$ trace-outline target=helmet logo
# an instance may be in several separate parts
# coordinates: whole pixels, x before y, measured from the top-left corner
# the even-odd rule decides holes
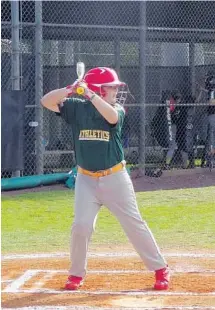
[[[100,68],[101,71],[100,74],[104,73],[106,70],[104,68]]]

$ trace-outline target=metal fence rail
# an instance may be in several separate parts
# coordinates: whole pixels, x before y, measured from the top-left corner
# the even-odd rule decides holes
[[[17,1],[1,1],[1,23],[2,29],[1,44],[2,90],[24,90],[26,94],[25,117],[25,141],[24,148],[25,166],[23,171],[2,171],[2,177],[69,171],[75,164],[74,151],[71,130],[60,118],[40,105],[40,98],[48,91],[68,85],[76,79],[76,63],[83,60],[87,69],[97,66],[109,66],[115,68],[121,79],[125,81],[134,97],[129,97],[125,105],[126,115],[122,136],[127,163],[133,165],[166,167],[168,150],[173,151],[170,164],[175,167],[185,166],[184,160],[185,156],[193,166],[201,164],[201,157],[207,144],[208,124],[208,92],[205,86],[205,79],[208,72],[215,72],[215,21],[214,17],[215,3],[210,1],[171,1],[165,2],[141,1]],[[171,95],[180,94],[181,103],[173,107],[182,114],[177,120],[175,129],[171,104]],[[171,115],[171,124],[168,123],[168,110]],[[171,141],[170,129],[176,137]]]

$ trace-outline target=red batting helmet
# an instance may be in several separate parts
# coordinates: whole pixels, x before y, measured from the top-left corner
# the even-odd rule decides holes
[[[120,81],[117,74],[115,70],[110,68],[104,67],[98,67],[96,68],[91,69],[85,74],[84,78],[84,82],[86,82],[88,86],[89,89],[102,95],[101,88],[103,86],[120,86],[125,85],[125,83]]]
[[[89,89],[97,93],[103,97],[105,94],[103,88],[102,90],[102,86],[119,86],[120,88],[117,95],[117,102],[123,105],[125,103],[127,96],[128,91],[126,83],[120,81],[118,76],[115,70],[111,68],[105,67],[95,67],[97,68],[90,69],[85,75],[83,81],[87,83]]]

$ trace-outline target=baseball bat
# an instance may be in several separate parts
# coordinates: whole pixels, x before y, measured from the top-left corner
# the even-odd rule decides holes
[[[78,81],[81,81],[83,79],[85,72],[85,64],[82,62],[77,62],[76,69],[77,75],[78,77]],[[80,87],[77,87],[76,91],[78,95],[83,95],[85,91],[83,87],[79,86]]]

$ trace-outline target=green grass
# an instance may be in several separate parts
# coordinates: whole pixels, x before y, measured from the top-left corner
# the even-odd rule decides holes
[[[72,206],[74,202],[74,192],[68,191],[29,193],[16,196],[2,196],[2,253],[47,252],[68,251],[70,228],[74,214]],[[141,213],[143,217],[147,222],[160,246],[165,249],[194,250],[215,250],[215,187],[207,187],[209,188],[174,190],[137,193],[137,198]],[[113,245],[128,244],[128,241],[118,222],[109,212],[106,208],[102,208],[99,214],[98,218],[96,231],[93,236],[91,245]]]

